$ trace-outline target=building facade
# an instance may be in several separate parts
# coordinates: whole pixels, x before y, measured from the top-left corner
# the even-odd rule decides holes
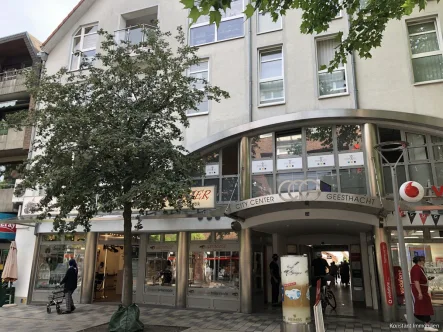
[[[195,180],[195,187],[212,187],[216,207],[181,214],[144,216],[142,231],[134,232],[133,247],[134,297],[136,302],[185,307],[252,312],[270,299],[270,277],[268,267],[272,254],[305,254],[311,257],[315,251],[348,251],[351,265],[352,301],[382,312],[384,320],[391,321],[404,310],[399,265],[389,165],[398,161],[398,182],[417,181],[427,190],[426,199],[438,205],[439,185],[443,184],[443,81],[442,4],[429,2],[426,10],[388,24],[381,47],[374,50],[372,60],[349,56],[347,62],[330,74],[320,68],[333,58],[338,31],[347,31],[348,17],[344,11],[333,20],[327,32],[317,35],[303,35],[298,32],[302,13],[294,10],[274,23],[267,15],[257,14],[246,22],[242,12],[246,3],[236,0],[217,28],[204,17],[191,27],[180,1],[129,0],[125,1],[83,0],[43,45],[43,50],[50,55],[45,65],[50,74],[62,67],[77,71],[80,61],[71,53],[78,50],[91,57],[99,50],[98,28],[113,32],[117,37],[137,41],[140,36],[139,25],[158,23],[163,31],[172,31],[179,25],[186,26],[189,45],[198,46],[202,63],[189,71],[189,75],[205,78],[229,92],[232,97],[219,103],[203,102],[198,111],[189,112],[190,127],[185,130],[185,145],[191,151],[199,152],[207,159],[206,176]],[[121,214],[111,215],[94,218],[91,233],[59,237],[51,233],[51,221],[18,229],[17,243],[25,277],[16,284],[16,298],[28,303],[44,301],[64,270],[69,257],[79,260],[81,278],[75,300],[85,302],[119,299],[121,292],[121,235],[123,228]],[[403,219],[410,262],[415,254],[427,256],[429,272],[437,276],[431,287],[438,320],[443,313],[439,307],[443,286],[442,262],[443,252],[443,228],[438,209],[430,209],[426,201],[417,207],[405,206]],[[410,143],[403,156],[396,151],[378,154],[374,147],[380,142],[405,141]],[[38,193],[28,193],[22,199],[22,218],[32,217],[26,206],[38,200]],[[233,232],[230,224],[236,220],[242,231]]]

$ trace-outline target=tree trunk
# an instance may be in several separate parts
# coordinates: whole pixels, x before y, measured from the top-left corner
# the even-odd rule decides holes
[[[125,203],[124,206],[123,216],[124,222],[124,262],[123,285],[123,306],[130,306],[133,302],[133,287],[132,264],[132,222],[131,218],[132,210],[132,203]]]

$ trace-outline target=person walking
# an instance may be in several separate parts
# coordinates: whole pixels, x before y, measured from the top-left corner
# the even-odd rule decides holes
[[[272,257],[272,261],[269,266],[270,270],[271,277],[272,295],[272,306],[276,306],[279,304],[278,301],[279,294],[280,290],[280,281],[281,283],[280,269],[278,263],[279,256],[275,253]]]
[[[425,323],[424,331],[438,331],[438,329],[434,327],[430,323],[431,317],[434,313],[432,305],[431,298],[428,292],[428,280],[432,280],[434,278],[427,276],[424,270],[425,260],[425,256],[416,256],[413,258],[413,262],[415,265],[411,268],[410,275],[411,285],[414,302],[414,316],[419,320]]]
[[[329,269],[329,274],[334,278],[335,282],[337,282],[338,276],[338,267],[334,261],[332,261]]]
[[[75,308],[72,296],[73,293],[77,287],[77,282],[78,270],[76,261],[72,258],[69,262],[69,267],[64,278],[60,283],[60,285],[64,285],[65,298],[66,302],[66,311],[62,312],[65,314],[68,314],[74,311],[77,308]]]
[[[340,268],[341,283],[345,285],[347,287],[350,281],[350,267],[348,262],[346,261],[345,260]]]

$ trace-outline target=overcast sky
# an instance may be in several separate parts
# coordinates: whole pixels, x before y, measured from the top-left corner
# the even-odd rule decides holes
[[[45,40],[75,6],[80,0],[0,0],[0,37],[6,36],[27,31],[42,42]]]

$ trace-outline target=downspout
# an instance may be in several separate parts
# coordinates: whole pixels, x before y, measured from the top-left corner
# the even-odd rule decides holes
[[[249,77],[248,88],[248,111],[249,119],[248,117],[249,122],[253,122],[253,117],[252,113],[253,109],[253,84],[252,63],[252,17],[248,19],[248,52],[248,73]],[[251,4],[251,0],[249,0],[248,3]]]
[[[351,54],[350,53],[351,59],[351,64],[353,80],[354,100],[354,107],[356,110],[359,109],[358,95],[358,91],[356,75],[356,70],[355,53],[353,50]],[[351,24],[350,22],[349,15],[348,17],[348,32],[350,29]]]

